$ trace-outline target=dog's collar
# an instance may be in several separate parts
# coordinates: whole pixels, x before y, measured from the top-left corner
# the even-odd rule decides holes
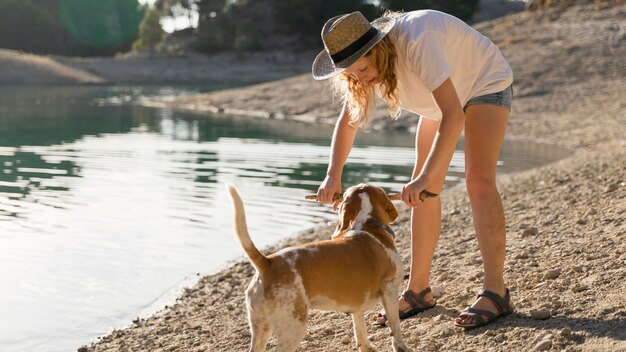
[[[394,240],[395,238],[395,234],[391,227],[382,223],[374,221],[369,221],[365,222],[366,225],[370,225],[384,229],[387,232],[391,235]]]

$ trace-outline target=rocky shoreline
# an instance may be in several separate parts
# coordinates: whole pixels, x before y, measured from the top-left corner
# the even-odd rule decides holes
[[[626,25],[626,5],[593,4],[564,9],[524,12],[479,24],[475,27],[496,42],[513,67],[515,75],[515,98],[507,137],[545,142],[574,150],[570,156],[552,164],[499,179],[498,185],[504,201],[508,236],[505,278],[511,290],[516,312],[492,325],[467,332],[453,327],[452,320],[474,297],[481,287],[481,260],[474,237],[468,201],[464,187],[447,188],[442,194],[443,214],[442,235],[435,255],[431,277],[440,294],[438,307],[401,323],[406,342],[417,351],[469,350],[474,351],[626,351],[626,125]],[[146,319],[138,319],[124,329],[117,330],[79,351],[247,351],[250,338],[244,303],[244,292],[254,270],[244,258],[215,274],[202,278],[196,286],[185,290],[175,304]],[[312,123],[333,123],[338,111],[322,84],[304,74],[287,79],[166,102],[153,102],[153,106],[205,113],[209,111],[254,112],[258,118],[292,119]],[[355,347],[349,315],[333,312],[312,312],[307,334],[300,351],[354,351]],[[407,265],[409,257],[409,211],[401,206],[399,220],[393,225],[397,236],[397,246]],[[323,226],[301,233],[264,251],[271,252],[287,245],[328,238],[334,226]],[[385,120],[383,108],[372,124],[376,128],[397,128],[411,130],[417,118],[408,116],[395,121]],[[368,333],[375,349],[385,351],[390,350],[388,331],[368,325]],[[371,322],[376,311],[372,309],[367,317]],[[275,342],[272,338],[268,349],[275,350]]]

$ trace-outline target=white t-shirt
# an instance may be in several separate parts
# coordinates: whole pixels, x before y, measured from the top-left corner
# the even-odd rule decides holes
[[[472,98],[502,91],[512,84],[513,79],[512,70],[495,44],[470,26],[453,16],[435,10],[420,10],[407,13],[397,18],[396,23],[388,35],[394,43],[397,54],[396,71],[400,104],[401,108],[429,119],[440,120],[442,115],[432,95],[432,91],[439,87],[447,78],[451,79],[463,107]]]

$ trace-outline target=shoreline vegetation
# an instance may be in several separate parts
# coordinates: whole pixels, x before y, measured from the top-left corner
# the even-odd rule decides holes
[[[474,25],[497,44],[513,68],[515,78],[513,108],[506,137],[549,143],[571,149],[574,153],[558,162],[498,179],[498,185],[503,198],[507,223],[507,254],[505,277],[517,312],[489,326],[466,332],[453,327],[453,318],[474,299],[482,281],[481,261],[472,228],[469,204],[463,186],[446,189],[442,194],[442,233],[434,259],[431,279],[439,294],[438,307],[402,322],[402,332],[409,347],[425,351],[471,350],[478,351],[626,351],[626,131],[626,1],[593,1],[572,7],[517,13]],[[114,59],[85,59],[42,57],[0,50],[0,85],[20,79],[26,84],[180,84],[220,82],[242,87],[177,99],[151,102],[151,106],[197,112],[227,112],[266,118],[298,120],[308,123],[334,123],[339,111],[323,82],[315,82],[308,73],[314,52],[288,56],[264,54],[243,58],[229,53],[212,59],[191,54],[182,58],[154,57],[131,55]],[[78,350],[82,351],[247,351],[250,339],[243,294],[255,270],[244,257],[217,273],[201,278],[196,286],[186,289],[174,304],[145,319],[138,319]],[[355,346],[350,317],[339,312],[312,312],[301,351],[354,351]],[[393,226],[397,236],[397,246],[407,268],[409,257],[409,210],[399,205],[400,217]],[[262,251],[269,253],[288,245],[329,238],[334,225],[312,228]],[[372,128],[412,130],[418,118],[406,114],[394,122],[386,118],[382,106],[372,122]],[[388,330],[367,326],[371,342],[376,350],[389,351]],[[371,323],[379,305],[365,316]],[[275,339],[270,339],[269,350],[275,350]]]

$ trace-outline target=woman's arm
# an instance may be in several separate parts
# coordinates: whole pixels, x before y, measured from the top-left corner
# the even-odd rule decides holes
[[[421,171],[417,177],[403,188],[402,194],[402,198],[405,203],[410,206],[419,202],[419,195],[422,190],[428,190],[437,194],[440,190],[428,189],[433,182],[433,176],[446,172],[448,168],[454,153],[457,143],[465,122],[465,116],[459,99],[455,89],[449,77],[437,88],[432,93],[435,100],[442,113],[442,118],[430,152]]]
[[[334,203],[332,199],[335,193],[341,193],[341,178],[344,165],[347,159],[355,139],[357,131],[357,127],[350,124],[351,117],[345,105],[336,124],[332,138],[330,159],[326,177],[319,189],[317,194],[319,202],[327,204]]]

